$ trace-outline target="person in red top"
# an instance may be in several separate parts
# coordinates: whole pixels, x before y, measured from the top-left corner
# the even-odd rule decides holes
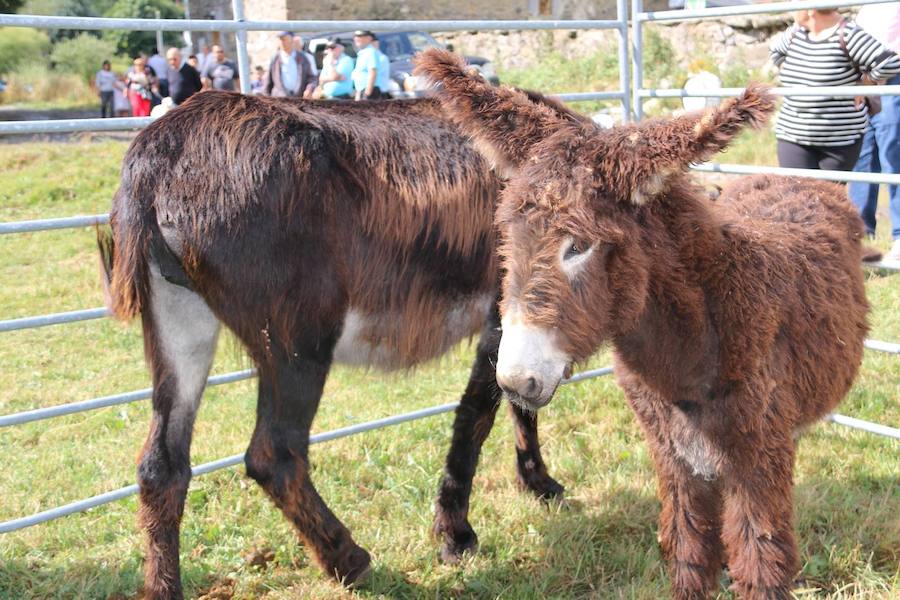
[[[150,116],[153,89],[156,85],[156,79],[151,69],[146,64],[144,57],[138,57],[134,59],[133,66],[126,75],[126,94],[131,105],[133,116],[138,117]]]

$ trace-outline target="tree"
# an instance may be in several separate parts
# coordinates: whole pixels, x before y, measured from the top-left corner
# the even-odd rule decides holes
[[[171,0],[117,0],[103,16],[113,18],[156,18],[156,11],[160,12],[161,18],[183,18],[182,9]],[[152,31],[105,31],[103,37],[115,44],[117,52],[131,56],[135,56],[141,52],[151,53],[156,45],[156,34]],[[168,45],[179,45],[181,37],[177,32],[165,32],[163,41]]]
[[[24,0],[0,0],[0,13],[7,13],[11,14],[16,12],[24,3]]]
[[[60,16],[89,17],[98,16],[103,13],[97,11],[96,0],[26,0],[21,12],[25,14]],[[47,31],[51,40],[55,42],[59,40],[72,38],[80,34],[81,30],[52,29]],[[93,36],[100,37],[99,32],[90,32]]]
[[[51,54],[51,59],[58,70],[78,74],[84,81],[89,82],[94,73],[100,69],[103,60],[111,59],[115,50],[114,44],[108,40],[97,38],[86,33],[83,33],[74,38],[57,42]]]

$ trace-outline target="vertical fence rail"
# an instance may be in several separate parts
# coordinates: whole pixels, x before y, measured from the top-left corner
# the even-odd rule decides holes
[[[247,95],[250,91],[250,80],[251,76],[247,43],[247,31],[244,29],[240,29],[235,32],[240,83],[240,92]],[[236,23],[244,23],[245,21],[243,0],[232,0],[233,18]]]

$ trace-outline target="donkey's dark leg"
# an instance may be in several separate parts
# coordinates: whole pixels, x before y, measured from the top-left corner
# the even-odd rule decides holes
[[[179,566],[179,531],[186,493],[191,475],[189,455],[193,423],[214,354],[219,325],[217,320],[201,298],[187,289],[170,283],[160,276],[155,266],[151,266],[151,305],[142,315],[146,357],[152,372],[153,386],[153,414],[149,433],[139,458],[138,481],[140,492],[139,521],[146,532],[145,597],[151,599],[177,599],[182,597]]]
[[[515,404],[510,403],[510,407],[516,429],[515,433],[517,462],[517,475],[520,486],[532,492],[540,499],[549,500],[563,497],[564,487],[552,478],[548,473],[541,454],[537,430],[537,416],[534,412],[525,410]]]
[[[309,547],[325,572],[346,585],[352,584],[369,571],[370,555],[354,542],[350,533],[328,508],[311,482],[308,455],[310,427],[317,409],[331,361],[335,339],[313,339],[300,344],[289,357],[273,348],[274,358],[271,366],[260,369],[259,392],[256,428],[245,458],[248,474],[258,482],[296,528],[301,538]]]
[[[487,320],[478,344],[476,357],[465,392],[455,413],[451,445],[446,460],[445,468],[435,505],[436,512],[433,527],[433,533],[444,541],[441,552],[442,561],[456,563],[463,553],[477,549],[477,536],[467,520],[472,483],[482,445],[492,428],[502,393],[496,383],[495,368],[500,338],[498,309],[495,303]]]

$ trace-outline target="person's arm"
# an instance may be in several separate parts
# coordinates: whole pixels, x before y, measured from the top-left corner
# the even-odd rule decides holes
[[[780,68],[787,56],[791,42],[799,27],[794,24],[775,38],[770,46],[770,60],[776,67]]]
[[[853,63],[863,75],[862,83],[873,83],[885,80],[900,73],[900,56],[884,46],[856,24],[848,30],[846,42],[847,53]]]
[[[276,66],[276,58],[273,58],[270,62],[268,70],[266,74],[265,81],[263,88],[263,93],[268,96],[271,96],[274,85],[273,73]]]

